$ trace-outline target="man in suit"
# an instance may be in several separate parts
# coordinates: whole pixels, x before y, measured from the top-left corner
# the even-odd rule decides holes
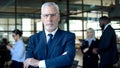
[[[99,23],[102,30],[102,36],[100,37],[100,41],[99,48],[98,49],[100,50],[98,50],[100,54],[100,64],[99,68],[113,68],[113,66],[118,60],[118,54],[117,47],[116,42],[117,44],[116,39],[116,35],[114,29],[111,27],[110,22],[110,18],[109,18],[106,16],[102,16],[101,18],[100,16]]]
[[[43,22],[45,30],[40,32],[33,35],[29,38],[28,46],[26,56],[26,60],[24,62],[24,68],[29,68],[27,67],[34,68],[39,68],[37,67],[42,68],[69,68],[72,64],[73,60],[74,62],[75,52],[75,34],[67,31],[60,30],[58,26],[58,22],[60,21],[60,14],[58,6],[53,2],[46,2],[48,3],[44,3],[41,8],[41,21]],[[48,33],[49,35],[49,33],[53,35],[52,40],[50,45],[48,44],[49,38]]]

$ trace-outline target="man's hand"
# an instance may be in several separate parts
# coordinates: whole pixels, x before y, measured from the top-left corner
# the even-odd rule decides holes
[[[24,68],[28,68],[30,64],[31,58],[29,58],[25,60],[24,63]]]
[[[39,65],[39,60],[37,60],[33,58],[29,58],[25,60],[24,63],[24,68],[28,68],[29,66],[30,65],[34,67],[38,67]]]

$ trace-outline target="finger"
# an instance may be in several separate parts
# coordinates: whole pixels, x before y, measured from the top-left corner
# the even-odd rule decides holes
[[[24,68],[27,68],[27,64],[25,60],[24,63]]]
[[[28,68],[29,67],[29,63],[26,62],[25,64],[25,68]]]
[[[30,62],[29,59],[26,59],[24,62],[24,68],[28,68]]]

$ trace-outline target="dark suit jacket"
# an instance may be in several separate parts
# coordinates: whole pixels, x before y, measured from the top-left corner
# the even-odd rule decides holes
[[[46,54],[46,45],[47,45],[45,33],[46,32],[42,31],[31,36],[29,39],[27,51],[26,58],[30,58],[32,57],[39,60],[45,60],[46,66],[48,68],[67,68],[71,66],[75,56],[75,34],[65,31],[63,31],[59,29],[58,30],[55,35],[53,39],[52,45],[53,44],[48,54]],[[64,53],[66,52],[66,53],[64,56],[63,53]]]
[[[99,60],[98,55],[99,54],[95,54],[92,52],[93,48],[98,48],[99,40],[97,38],[96,41],[92,41],[90,46],[88,45],[88,41],[84,40],[82,42],[81,50],[83,54],[83,66],[85,62],[85,64],[92,64],[93,64],[93,67],[95,63],[96,65],[98,62],[98,58]],[[82,51],[86,48],[89,48],[89,50],[85,53]]]
[[[114,29],[109,25],[103,32],[101,37],[100,40],[99,48],[100,56],[101,60],[100,58],[100,63],[103,64],[115,64],[118,60],[118,54],[116,42],[116,37]]]

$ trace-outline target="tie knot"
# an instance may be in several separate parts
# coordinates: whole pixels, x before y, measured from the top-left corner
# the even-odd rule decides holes
[[[53,36],[52,34],[48,34],[48,35],[51,39]]]

